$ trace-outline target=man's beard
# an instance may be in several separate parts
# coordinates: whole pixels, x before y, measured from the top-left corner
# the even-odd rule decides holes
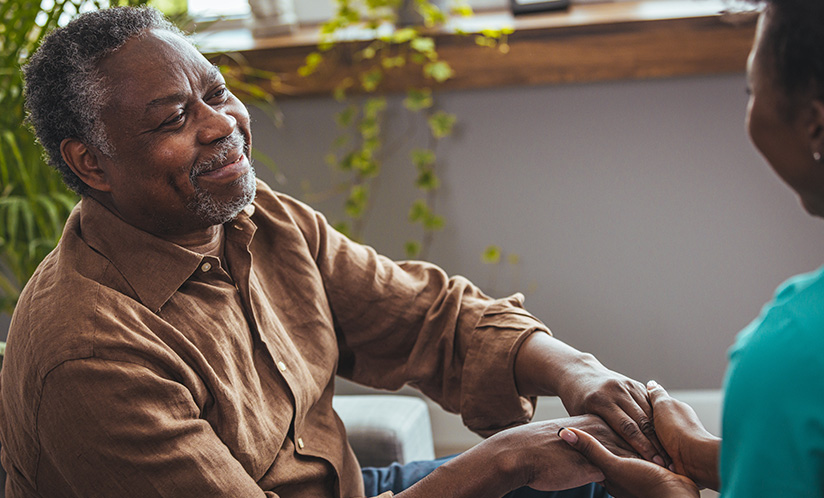
[[[226,160],[229,154],[241,147],[247,159],[251,162],[249,147],[247,142],[237,129],[235,132],[221,142],[214,157],[200,163],[192,170],[190,178],[195,190],[194,195],[188,203],[187,208],[204,222],[213,225],[223,224],[236,218],[239,213],[254,200],[256,189],[256,176],[254,168],[250,168],[249,172],[231,183],[231,187],[240,186],[240,193],[227,201],[222,201],[215,198],[212,193],[204,189],[199,185],[197,176],[200,172],[209,170],[214,165]]]

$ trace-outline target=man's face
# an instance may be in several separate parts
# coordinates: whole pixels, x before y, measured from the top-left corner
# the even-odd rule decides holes
[[[229,92],[219,71],[187,42],[175,34],[160,30],[152,30],[130,40],[120,49],[103,60],[100,67],[111,93],[101,118],[114,151],[113,157],[101,159],[110,189],[109,204],[126,222],[161,237],[175,238],[192,234],[233,219],[254,197],[255,185],[254,173],[249,160],[251,141],[248,112],[242,103]]]

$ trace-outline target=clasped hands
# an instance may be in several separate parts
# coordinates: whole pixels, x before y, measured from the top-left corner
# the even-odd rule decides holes
[[[673,462],[666,468],[640,458],[627,457],[619,452],[611,451],[610,444],[599,441],[598,435],[580,427],[573,426],[561,429],[557,435],[586,458],[587,462],[601,472],[605,479],[598,481],[616,498],[693,498],[699,496],[699,486],[718,490],[719,486],[717,463],[720,440],[706,431],[691,407],[670,397],[664,389],[652,380],[647,386],[657,437]]]
[[[651,383],[646,386],[606,368],[591,355],[583,354],[544,334],[533,334],[523,345],[516,360],[516,378],[522,395],[541,395],[554,394],[560,397],[571,418],[531,424],[501,432],[498,436],[519,438],[528,471],[522,483],[538,490],[557,490],[593,482],[602,483],[615,498],[651,498],[698,497],[698,486],[718,489],[718,454],[721,440],[707,432],[691,407],[670,397],[661,386]],[[519,431],[535,432],[532,440],[517,437]],[[554,437],[545,438],[545,433],[555,430]],[[543,452],[533,444],[546,445]]]

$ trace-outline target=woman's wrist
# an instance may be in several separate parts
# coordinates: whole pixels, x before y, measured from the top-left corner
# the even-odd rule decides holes
[[[691,449],[689,457],[685,459],[684,463],[686,475],[701,486],[718,491],[720,487],[719,468],[719,456],[721,439],[708,433],[706,435],[699,438],[691,445]]]

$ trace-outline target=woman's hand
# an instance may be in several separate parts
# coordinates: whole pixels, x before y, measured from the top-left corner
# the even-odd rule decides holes
[[[614,498],[695,498],[700,496],[698,486],[688,478],[674,473],[660,466],[638,458],[617,456],[604,447],[600,442],[586,432],[572,428],[564,428],[559,433],[560,437],[583,455],[591,464],[600,469],[605,478],[601,483]]]
[[[703,487],[707,487],[715,490],[719,490],[718,461],[720,439],[714,436],[705,429],[692,408],[688,405],[669,396],[665,389],[653,381],[649,381],[647,387],[653,410],[654,427],[659,440],[673,461],[674,470],[679,473],[688,476]]]

